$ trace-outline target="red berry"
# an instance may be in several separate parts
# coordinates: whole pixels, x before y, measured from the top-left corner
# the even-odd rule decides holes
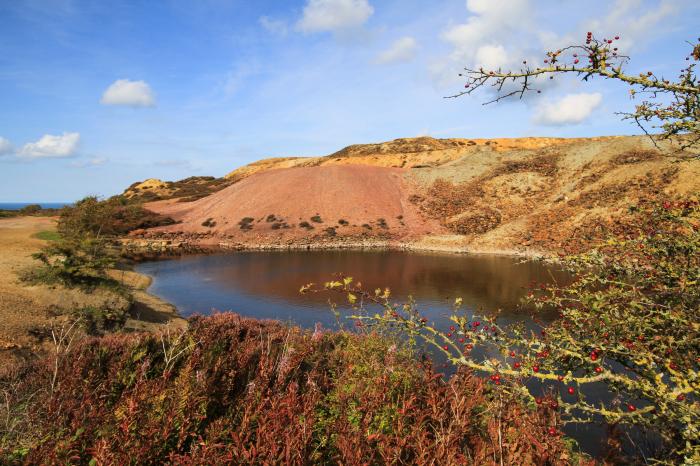
[[[599,366],[595,368],[595,372],[598,373],[602,373],[603,370],[602,367]]]
[[[619,36],[615,36],[615,40],[619,40],[621,38]]]
[[[513,351],[511,351],[510,354],[511,357],[515,357],[515,352]]]
[[[597,353],[593,352],[590,354],[590,358],[592,361],[596,361],[598,357]]]
[[[539,366],[533,366],[532,370],[535,372],[538,372],[539,370]]]
[[[453,337],[452,336],[452,333],[448,333],[445,335],[449,338]]]
[[[454,331],[455,329],[455,327],[454,326],[450,326],[450,331]]]
[[[542,399],[538,397],[538,398],[535,399],[537,405],[538,403],[538,405],[542,404],[543,399],[542,401]]]
[[[514,368],[518,369],[519,368],[521,367],[521,363],[519,362],[515,362],[514,364]]]
[[[629,405],[628,403],[627,408],[629,412],[633,412],[636,411],[636,407],[634,405],[630,404]]]
[[[552,401],[550,405],[552,409],[558,409],[559,406],[557,401]]]
[[[685,399],[685,395],[683,394],[679,394],[676,399],[679,401],[684,401]]]
[[[448,346],[446,345],[444,345],[443,348],[446,352],[448,350]]]
[[[572,387],[568,387],[567,391],[568,391],[569,394],[573,395],[575,393],[575,389]]]
[[[578,64],[579,62],[579,61],[577,58],[575,61],[574,59],[574,64]]]
[[[462,343],[464,343],[465,339],[463,338],[459,338],[459,342]]]
[[[549,435],[551,436],[555,436],[557,434],[557,430],[553,427],[550,427],[548,430]]]

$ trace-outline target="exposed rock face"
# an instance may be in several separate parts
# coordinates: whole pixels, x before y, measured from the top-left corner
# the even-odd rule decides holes
[[[437,243],[441,250],[453,249],[492,252],[560,252],[588,247],[600,239],[606,227],[624,218],[630,206],[642,197],[681,196],[700,191],[700,169],[697,164],[678,164],[658,152],[646,137],[606,137],[585,139],[534,138],[485,140],[414,138],[375,144],[353,145],[326,157],[269,159],[251,164],[228,174],[231,185],[193,202],[179,202],[175,199],[150,203],[146,207],[181,222],[139,233],[139,237],[181,239],[200,244],[221,244],[230,247],[340,247],[351,244],[427,247]]]

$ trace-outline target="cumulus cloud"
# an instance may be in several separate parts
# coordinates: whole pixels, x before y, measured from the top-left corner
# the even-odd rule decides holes
[[[51,135],[47,134],[41,137],[38,141],[29,143],[22,146],[17,154],[20,157],[29,159],[50,158],[63,158],[73,156],[77,150],[80,138],[80,134],[76,132],[72,133],[65,132],[61,135]]]
[[[416,41],[413,37],[407,36],[394,41],[389,48],[379,54],[376,59],[376,63],[385,64],[411,61],[415,56],[417,45]]]
[[[671,16],[679,12],[681,5],[677,0],[662,0],[654,7],[645,4],[643,0],[615,0],[607,13],[584,23],[584,28],[593,32],[597,35],[601,34],[618,35],[622,36],[617,45],[626,51],[633,50],[636,45],[659,33],[659,26]]]
[[[106,89],[101,98],[100,103],[104,105],[111,105],[137,107],[153,107],[156,103],[154,95],[149,85],[144,81],[132,81],[128,79],[119,79],[113,83]]]
[[[267,16],[261,16],[259,19],[259,24],[268,32],[275,35],[284,36],[288,33],[288,27],[286,22],[282,20],[278,20],[271,18]]]
[[[5,155],[12,153],[14,149],[11,143],[8,139],[1,137],[0,138],[0,156]]]
[[[533,121],[540,124],[552,126],[559,126],[577,124],[585,121],[600,104],[603,96],[599,93],[578,93],[567,95],[556,101],[541,101],[535,111]]]
[[[363,25],[369,18],[373,14],[374,10],[367,0],[307,0],[302,17],[297,23],[297,27],[300,31],[308,33],[327,31],[340,31],[359,27]]]
[[[442,38],[453,46],[452,59],[471,62],[482,47],[487,46],[494,50],[502,46],[500,41],[508,41],[513,31],[521,31],[528,28],[532,23],[532,8],[529,0],[467,0],[467,10],[471,14],[465,23],[452,26],[446,29],[442,34]]]

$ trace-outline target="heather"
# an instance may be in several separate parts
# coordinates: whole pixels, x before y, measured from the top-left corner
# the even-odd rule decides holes
[[[8,464],[342,464],[560,464],[580,461],[562,436],[549,433],[559,422],[551,412],[526,408],[504,392],[464,369],[447,380],[435,372],[429,362],[417,360],[403,344],[372,333],[305,331],[276,322],[246,319],[234,314],[219,314],[209,317],[193,317],[187,330],[115,335],[86,339],[5,374],[1,380],[3,394],[0,453]]]

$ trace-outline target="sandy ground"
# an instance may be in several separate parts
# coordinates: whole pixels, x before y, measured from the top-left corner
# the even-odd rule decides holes
[[[413,188],[405,177],[405,169],[354,165],[333,165],[327,166],[276,169],[256,174],[205,198],[192,202],[163,201],[147,204],[147,208],[181,221],[181,223],[152,230],[164,232],[207,233],[220,238],[247,241],[271,242],[312,237],[342,236],[347,237],[371,236],[397,239],[416,238],[441,229],[438,222],[423,217],[409,200]],[[251,220],[243,229],[240,222],[247,217]],[[213,227],[203,225],[208,219],[216,223]],[[336,230],[329,234],[327,228]]]
[[[98,306],[104,305],[129,307],[129,301],[114,293],[99,289],[89,294],[77,289],[69,289],[59,286],[28,286],[19,280],[19,276],[23,271],[36,265],[36,261],[30,256],[44,245],[45,241],[33,237],[37,232],[55,229],[55,219],[44,217],[18,217],[0,220],[0,366],[16,358],[30,356],[45,347],[52,323],[57,322],[56,314],[87,305]],[[184,325],[184,319],[178,317],[174,307],[146,293],[150,278],[129,271],[113,271],[114,278],[120,279],[131,288],[135,301],[131,308],[132,318],[127,323],[125,331],[152,330],[169,323],[173,325]]]

